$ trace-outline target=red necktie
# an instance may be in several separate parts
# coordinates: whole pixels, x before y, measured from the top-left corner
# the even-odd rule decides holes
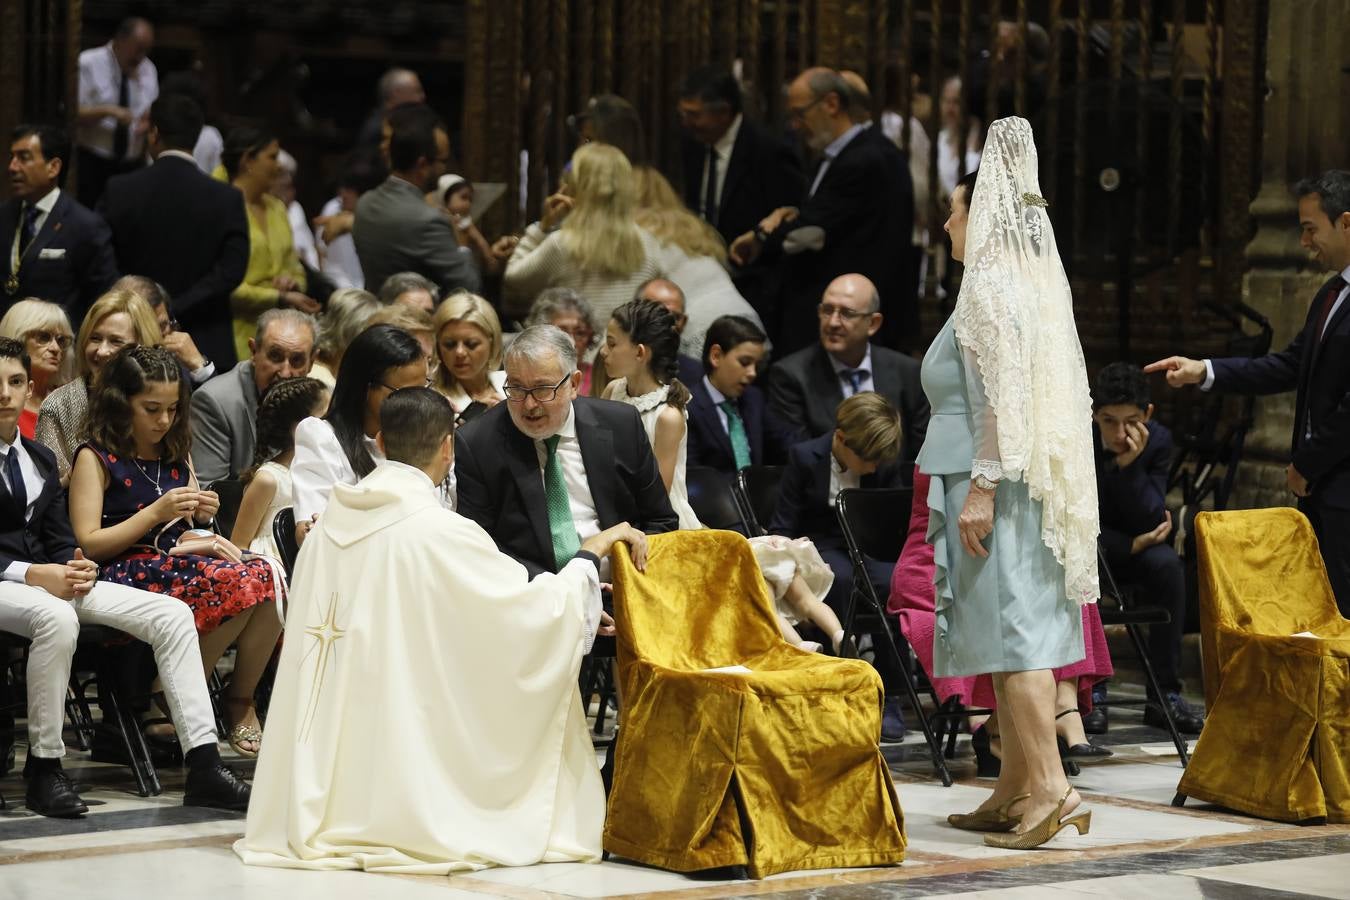
[[[1331,313],[1342,290],[1347,286],[1347,282],[1339,276],[1335,276],[1328,284],[1323,302],[1323,307],[1319,315],[1317,329],[1315,333],[1315,344],[1320,344]]]

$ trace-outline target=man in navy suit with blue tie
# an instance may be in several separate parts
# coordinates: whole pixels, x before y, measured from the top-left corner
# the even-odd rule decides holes
[[[8,173],[14,198],[0,206],[0,278],[5,310],[17,300],[33,296],[62,305],[76,330],[88,306],[112,285],[118,276],[108,224],[97,214],[84,207],[59,187],[71,151],[69,139],[63,130],[53,126],[24,124],[12,132]]]
[[[1315,294],[1303,327],[1286,349],[1256,358],[1197,360],[1176,356],[1147,365],[1145,372],[1165,371],[1171,387],[1198,384],[1204,390],[1254,394],[1271,394],[1296,391],[1292,455],[1287,471],[1288,487],[1314,528],[1341,614],[1350,617],[1350,170],[1331,170],[1296,184],[1301,242],[1318,264],[1335,273]]]

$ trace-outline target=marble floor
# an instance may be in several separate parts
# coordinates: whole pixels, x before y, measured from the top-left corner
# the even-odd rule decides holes
[[[38,818],[22,807],[23,784],[16,772],[0,781],[9,809],[0,812],[0,899],[65,897],[278,900],[495,896],[510,898],[657,896],[691,900],[773,894],[805,900],[825,895],[834,900],[924,897],[999,898],[1273,898],[1350,897],[1350,826],[1297,827],[1267,822],[1190,803],[1181,810],[1169,806],[1182,768],[1164,733],[1143,726],[1138,712],[1112,710],[1112,731],[1102,740],[1117,752],[1112,760],[1083,770],[1074,782],[1094,812],[1090,835],[1061,836],[1046,849],[1029,853],[985,848],[980,836],[947,827],[946,814],[975,807],[992,783],[978,779],[965,738],[951,764],[957,784],[945,789],[933,775],[921,738],[912,734],[902,745],[884,747],[905,813],[909,852],[900,867],[789,873],[758,881],[685,876],[614,860],[593,865],[555,864],[443,877],[305,872],[244,867],[228,848],[242,832],[243,816],[181,807],[181,772],[161,769],[166,791],[154,799],[135,796],[128,770],[85,760],[73,752],[66,765],[92,809],[81,821]],[[252,762],[229,758],[230,765],[249,775]]]

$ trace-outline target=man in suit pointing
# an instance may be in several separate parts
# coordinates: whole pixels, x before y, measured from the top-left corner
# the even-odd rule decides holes
[[[1315,294],[1302,330],[1284,350],[1260,357],[1198,360],[1175,356],[1145,366],[1145,372],[1165,371],[1171,387],[1198,383],[1201,389],[1266,395],[1296,390],[1292,456],[1287,471],[1288,485],[1315,531],[1341,614],[1350,617],[1350,298],[1350,170],[1331,170],[1296,184],[1302,245],[1317,263],[1335,273]]]

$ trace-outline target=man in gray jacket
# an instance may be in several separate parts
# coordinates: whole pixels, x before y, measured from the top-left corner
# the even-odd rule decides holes
[[[219,479],[236,478],[251,466],[255,450],[257,408],[263,393],[277,380],[308,375],[313,361],[317,335],[317,323],[314,317],[297,310],[279,308],[266,311],[258,318],[256,336],[249,341],[252,356],[224,374],[214,377],[192,395],[190,410],[193,442],[192,457],[195,472],[203,490]]]
[[[442,297],[460,289],[478,291],[481,280],[469,249],[460,247],[447,214],[425,203],[425,195],[445,171],[449,156],[449,140],[446,128],[429,107],[419,104],[396,108],[387,118],[389,176],[382,185],[364,194],[357,203],[352,235],[367,285],[379,286],[392,274],[410,271],[423,275],[441,288]]]

